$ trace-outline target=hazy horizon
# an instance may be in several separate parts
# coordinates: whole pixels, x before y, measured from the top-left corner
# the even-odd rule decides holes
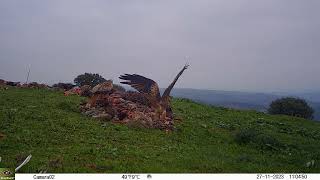
[[[75,0],[65,1],[61,0],[51,1],[32,0],[28,1],[2,0],[0,6],[0,79],[25,82],[27,70],[31,66],[30,81],[52,84],[59,82],[72,82],[76,76],[85,72],[99,73],[107,79],[112,79],[115,83],[119,83],[118,77],[124,73],[137,73],[157,81],[160,87],[166,88],[186,62],[190,63],[190,68],[186,71],[178,82],[176,88],[182,88],[251,92],[320,92],[320,86],[319,79],[320,75],[320,25],[318,8],[320,1],[312,0],[308,1],[292,0],[266,0],[260,1],[248,0],[234,1],[216,0],[179,0],[171,1],[167,0],[157,1],[144,0],[136,1],[99,0],[87,1]],[[187,55],[190,59],[186,60]]]

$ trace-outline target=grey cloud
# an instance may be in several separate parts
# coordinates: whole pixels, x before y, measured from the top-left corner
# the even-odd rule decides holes
[[[184,56],[190,56],[191,67],[178,84],[178,87],[255,91],[312,90],[320,90],[320,86],[318,82],[320,63],[320,25],[318,9],[320,2],[316,0],[303,1],[299,0],[265,0],[261,1],[249,0],[235,0],[231,1],[219,0],[123,0],[95,1],[63,0],[49,1],[35,0],[25,1],[1,0],[0,5],[0,78],[24,81],[27,68],[30,64],[32,71],[31,80],[49,83],[61,81],[72,81],[77,74],[85,72],[97,72],[108,78],[118,81],[117,77],[122,73],[139,73],[159,81],[160,86],[165,87],[185,63]]]

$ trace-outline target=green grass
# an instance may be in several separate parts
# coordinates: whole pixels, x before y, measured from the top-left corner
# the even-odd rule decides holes
[[[95,120],[81,115],[78,109],[78,104],[85,99],[76,96],[66,97],[61,93],[47,90],[23,89],[10,88],[9,90],[0,90],[0,156],[2,160],[0,167],[14,167],[27,155],[32,154],[32,159],[26,166],[21,169],[20,173],[34,173],[44,170],[51,173],[109,173],[113,172],[140,173],[163,173],[220,173],[297,172],[320,172],[320,123],[307,120],[285,116],[273,116],[253,111],[242,111],[213,107],[195,103],[189,100],[173,99],[173,105],[175,114],[183,119],[181,122],[176,121],[176,131],[168,133],[159,130],[135,128]]]

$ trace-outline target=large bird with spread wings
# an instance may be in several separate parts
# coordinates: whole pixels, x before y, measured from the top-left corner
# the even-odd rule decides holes
[[[160,112],[165,113],[160,116],[166,116],[166,112],[169,108],[170,110],[170,93],[179,78],[183,73],[189,66],[190,65],[185,65],[175,78],[174,80],[164,92],[162,96],[161,97],[160,92],[158,84],[154,81],[150,79],[140,75],[136,74],[126,74],[119,77],[121,79],[126,81],[124,81],[120,83],[129,85],[141,93],[145,94],[148,99],[150,102],[151,106],[158,109],[159,107]]]

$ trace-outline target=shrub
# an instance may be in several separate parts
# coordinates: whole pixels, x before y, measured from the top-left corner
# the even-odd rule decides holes
[[[106,81],[106,79],[104,79],[101,75],[97,74],[89,73],[85,73],[80,75],[79,75],[74,79],[74,83],[78,86],[91,85],[89,86],[93,87],[97,85]]]
[[[309,106],[305,100],[297,98],[287,97],[286,98],[282,98],[274,101],[270,104],[270,106],[268,110],[269,114],[280,114],[292,116],[300,117],[308,119],[312,119],[313,117],[314,110]]]

